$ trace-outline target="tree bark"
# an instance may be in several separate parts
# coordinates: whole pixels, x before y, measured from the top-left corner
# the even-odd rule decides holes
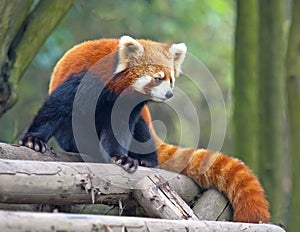
[[[215,221],[225,221],[232,220],[233,216],[233,210],[231,205],[227,198],[219,196],[222,194],[214,189],[210,189],[202,193],[201,197],[196,201],[192,208],[196,215],[200,218],[204,220]],[[210,210],[213,208],[215,210]]]
[[[166,219],[181,220],[179,219],[192,220],[201,220],[193,211],[180,197],[170,186],[167,181],[160,176],[156,174],[153,175],[147,176],[142,179],[137,183],[133,192],[134,197],[145,210],[149,215],[151,217]]]
[[[20,78],[37,53],[39,49],[62,18],[72,5],[75,0],[53,0],[49,1],[45,0],[40,0],[36,6],[33,5],[36,1],[28,0],[21,1],[15,0],[1,0],[0,12],[3,17],[1,17],[0,26],[0,88],[0,117],[10,108],[14,105],[17,99],[17,94],[16,89]]]
[[[289,126],[290,128],[290,144],[292,164],[292,185],[291,200],[289,216],[289,225],[288,227],[290,231],[300,231],[299,215],[300,203],[300,180],[299,182],[300,171],[299,167],[300,159],[299,153],[300,149],[300,84],[300,13],[300,0],[294,0],[292,6],[292,20],[290,29],[288,46],[286,64],[287,71],[286,76],[288,103]]]
[[[222,222],[204,221],[182,220],[169,220],[148,218],[126,217],[105,216],[87,215],[80,215],[57,213],[53,214],[45,213],[36,213],[18,212],[0,211],[0,228],[7,232],[14,232],[29,231],[33,232],[44,231],[71,231],[75,232],[88,231],[126,231],[130,232],[151,231],[155,232],[164,231],[200,231],[205,232],[214,231],[261,232],[265,231],[284,232],[284,230],[276,225],[266,224],[252,224],[242,223]]]
[[[12,65],[12,62],[9,56],[10,45],[20,29],[27,16],[33,2],[33,0],[26,0],[22,1],[14,0],[1,0],[0,7],[0,13],[1,17],[0,24],[0,82],[0,117],[6,110],[10,106],[9,99],[10,101],[11,92],[8,80],[9,77],[7,73]]]
[[[234,87],[233,91],[234,97],[234,113],[233,117],[234,133],[234,146],[235,154],[242,160],[257,174],[258,172],[258,143],[257,138],[258,114],[258,88],[257,84],[258,66],[258,4],[257,0],[248,0],[246,1],[241,0],[236,1],[237,7],[237,13],[235,39],[235,60]]]
[[[79,204],[65,205],[43,204],[16,204],[0,203],[0,210],[20,211],[35,212],[58,212],[79,214],[90,214],[107,215],[118,216],[122,215],[129,216],[148,216],[144,210],[143,211],[139,205],[135,209],[132,205],[132,207],[124,208],[120,209],[119,207],[114,205],[110,206],[102,204]]]
[[[27,204],[54,204],[58,205],[65,204],[81,204],[104,203],[118,205],[120,199],[125,204],[131,205],[136,204],[131,195],[137,181],[144,177],[153,173],[158,173],[163,176],[183,199],[188,203],[193,200],[200,190],[196,183],[187,177],[182,175],[162,170],[145,168],[141,167],[133,174],[128,173],[121,168],[113,164],[75,163],[42,162],[38,161],[0,160],[0,203]]]
[[[5,167],[0,168],[0,179],[4,178],[0,185],[0,199],[10,197],[4,201],[7,203],[0,205],[0,209],[27,210],[31,211],[34,209],[40,210],[41,208],[47,212],[53,208],[46,206],[50,203],[47,198],[51,195],[51,205],[65,204],[65,207],[60,206],[58,211],[69,212],[107,212],[99,206],[88,205],[86,206],[67,206],[76,202],[87,204],[92,204],[91,195],[87,195],[86,191],[81,187],[86,185],[86,181],[77,186],[78,182],[74,176],[86,176],[90,175],[90,170],[87,170],[90,163],[54,163],[50,161],[73,162],[82,162],[81,156],[84,156],[83,160],[88,160],[87,156],[49,150],[43,155],[28,148],[0,143],[0,156],[1,162]],[[93,165],[97,165],[96,172],[91,176],[109,176],[110,178],[117,179],[121,184],[126,183],[128,178],[136,182],[145,175],[158,172],[159,174],[163,173],[163,177],[167,179],[169,183],[186,202],[195,205],[193,209],[196,214],[201,218],[207,220],[232,220],[232,210],[228,200],[221,193],[214,189],[210,189],[201,194],[198,185],[188,177],[174,173],[164,171],[164,170],[140,168],[135,174],[129,174],[125,172],[120,172],[120,168],[113,164],[90,164]],[[114,203],[115,207],[119,207],[118,197],[122,198],[124,204],[130,195],[133,188],[133,184],[124,189],[120,187],[118,196],[113,195],[110,199],[110,201],[106,201],[103,196],[99,200],[95,199],[95,203]],[[126,215],[145,215],[144,211],[138,208],[133,209],[126,205],[125,210],[119,209]],[[92,182],[96,187],[101,184],[94,178]],[[8,203],[28,204],[30,205],[7,205]],[[30,166],[30,162],[21,160],[37,160],[31,164],[35,166]],[[30,188],[24,191],[24,187],[30,182]],[[2,195],[4,189],[12,189],[4,195]],[[130,198],[130,203],[137,205],[135,201]],[[24,167],[28,175],[20,175],[20,173],[24,173]],[[33,196],[34,191],[36,193],[44,193],[40,196],[39,194]],[[13,169],[17,173],[11,177]],[[49,164],[36,161],[46,161],[50,162]],[[61,197],[68,195],[68,199]],[[74,167],[78,167],[77,172],[75,171]],[[44,204],[44,206],[38,205],[31,204]],[[61,170],[57,174],[55,170]],[[7,175],[10,179],[5,179]],[[15,191],[21,191],[19,194]],[[111,179],[107,181],[111,183]],[[194,199],[196,195],[198,199]],[[184,196],[186,191],[187,196]],[[8,164],[15,164],[11,166]],[[67,175],[60,175],[64,173]],[[22,177],[20,180],[19,175]],[[58,182],[63,184],[57,184]]]
[[[27,160],[46,161],[50,161],[71,162],[81,162],[89,160],[92,161],[90,157],[84,154],[70,153],[59,151],[61,152],[56,152],[56,151],[50,148],[51,149],[46,150],[46,152],[42,154],[26,147],[24,146],[14,145],[3,143],[0,142],[0,159],[21,160]]]
[[[270,209],[273,221],[280,222],[286,225],[285,217],[287,210],[287,202],[285,198],[284,174],[285,170],[284,160],[286,159],[285,150],[285,135],[284,137],[285,123],[284,113],[285,107],[284,100],[285,92],[284,73],[283,64],[284,58],[283,53],[284,49],[283,36],[284,1],[280,0],[259,0],[260,7],[259,50],[260,57],[259,66],[259,129],[258,133],[259,149],[259,175],[267,195],[270,202]]]

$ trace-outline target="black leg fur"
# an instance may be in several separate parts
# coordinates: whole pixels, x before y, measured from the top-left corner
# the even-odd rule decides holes
[[[121,114],[113,123],[112,120],[111,114],[113,103],[111,107],[97,107],[99,110],[96,115],[96,120],[99,119],[96,124],[99,132],[100,143],[103,148],[103,152],[107,153],[111,157],[113,162],[123,167],[126,171],[130,172],[134,172],[138,167],[139,161],[132,157],[128,157],[128,152],[134,130],[139,119],[141,110],[145,103],[143,102],[136,105],[132,111],[129,117],[129,122],[127,117]],[[123,103],[118,109],[121,113],[125,113],[130,104]],[[126,102],[129,103],[131,99],[126,97]],[[113,132],[112,125],[114,123],[114,130]],[[118,99],[121,101],[123,99]],[[124,109],[121,108],[124,107]]]
[[[24,137],[19,141],[20,145],[26,146],[36,151],[40,152],[44,152],[46,149],[46,144],[51,137],[59,130],[63,123],[67,122],[71,123],[71,118],[73,101],[77,88],[77,87],[80,82],[79,78],[74,77],[69,79],[58,87],[52,94],[47,97],[43,105],[38,112]],[[72,141],[72,134],[70,134],[66,140],[67,141]],[[63,148],[64,148],[64,144],[60,144]]]
[[[154,141],[151,137],[150,131],[148,126],[144,119],[140,116],[135,126],[134,133],[134,139],[135,139],[139,142],[138,146],[139,146],[138,150],[142,152],[139,153],[133,152],[138,148],[132,144],[131,145],[130,150],[128,154],[131,158],[139,160],[138,161],[140,166],[149,167],[157,167],[158,165],[157,155],[155,142]],[[140,153],[145,151],[147,151],[147,153],[143,154]]]

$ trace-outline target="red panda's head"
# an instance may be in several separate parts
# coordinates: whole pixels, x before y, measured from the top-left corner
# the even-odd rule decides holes
[[[171,45],[159,43],[147,40],[136,40],[128,36],[122,36],[119,41],[118,50],[118,60],[114,74],[117,75],[122,75],[126,77],[126,83],[130,83],[129,87],[134,91],[147,95],[151,101],[161,102],[170,98],[173,96],[173,91],[175,79],[179,74],[181,70],[181,65],[185,57],[186,51],[187,49],[184,43],[175,44]]]

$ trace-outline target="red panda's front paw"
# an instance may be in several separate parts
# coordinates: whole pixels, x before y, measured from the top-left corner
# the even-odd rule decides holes
[[[135,172],[138,166],[138,161],[125,155],[112,155],[111,158],[113,162],[114,163],[120,166],[125,170],[130,173]]]
[[[25,146],[38,152],[44,153],[46,151],[47,147],[46,143],[44,143],[41,139],[31,136],[25,136],[19,141],[19,145],[24,146]]]

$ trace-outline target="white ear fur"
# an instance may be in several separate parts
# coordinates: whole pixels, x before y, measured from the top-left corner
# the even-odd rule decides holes
[[[187,48],[185,44],[184,43],[181,43],[177,44],[173,44],[170,48],[169,50],[172,55],[173,55],[174,59],[174,68],[180,72],[181,70],[181,65],[183,62],[186,54]]]
[[[122,36],[119,41],[118,58],[118,63],[117,67],[115,71],[115,74],[121,72],[127,68],[128,64],[130,58],[137,57],[141,56],[143,54],[144,50],[143,46],[136,40],[129,36],[125,36]]]

